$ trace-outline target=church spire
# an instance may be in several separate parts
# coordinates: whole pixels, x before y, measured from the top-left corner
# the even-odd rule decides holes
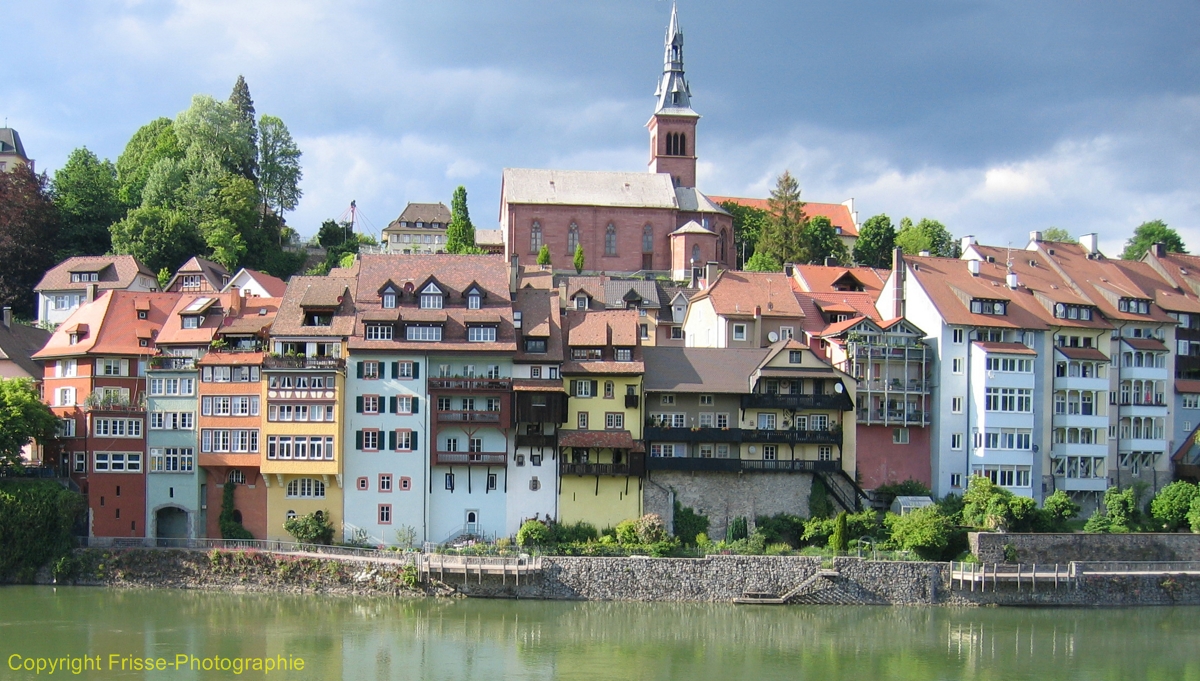
[[[683,64],[683,52],[684,40],[677,16],[677,8],[673,2],[671,17],[665,38],[664,70],[655,94],[658,101],[655,112],[682,115],[696,115],[690,105],[690,90],[684,75]]]

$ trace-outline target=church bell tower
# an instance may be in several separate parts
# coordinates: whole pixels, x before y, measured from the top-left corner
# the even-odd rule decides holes
[[[674,185],[678,187],[696,187],[696,142],[695,131],[700,116],[690,106],[690,91],[684,75],[683,62],[684,37],[679,25],[676,8],[673,4],[671,16],[665,39],[664,69],[655,94],[657,102],[655,111],[647,125],[650,133],[651,151],[649,172],[670,174]]]

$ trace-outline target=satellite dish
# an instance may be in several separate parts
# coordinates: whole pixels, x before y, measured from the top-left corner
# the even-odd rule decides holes
[[[844,386],[839,382],[839,383],[835,384],[834,388],[837,393],[842,393],[844,390]]]
[[[779,336],[777,332],[772,331],[768,333],[768,340],[773,343],[779,341]]]

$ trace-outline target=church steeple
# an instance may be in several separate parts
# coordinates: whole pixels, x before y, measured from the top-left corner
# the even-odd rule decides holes
[[[683,58],[684,36],[679,24],[676,7],[673,3],[671,18],[665,37],[664,70],[655,94],[657,101],[656,113],[689,114],[695,115],[690,106],[690,90],[684,75]]]
[[[690,90],[684,75],[683,64],[683,33],[679,25],[677,10],[673,3],[671,17],[665,40],[664,69],[656,93],[657,103],[656,108],[647,126],[650,132],[651,152],[649,172],[670,174],[675,187],[695,187],[696,169],[696,128],[699,116],[691,107]]]

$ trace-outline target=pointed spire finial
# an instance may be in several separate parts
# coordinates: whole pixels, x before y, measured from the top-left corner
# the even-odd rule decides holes
[[[665,109],[682,114],[694,114],[690,106],[690,90],[684,76],[683,61],[684,36],[678,21],[677,5],[673,1],[671,16],[665,37],[664,54],[664,70],[655,94],[658,100],[656,113],[661,112]]]

